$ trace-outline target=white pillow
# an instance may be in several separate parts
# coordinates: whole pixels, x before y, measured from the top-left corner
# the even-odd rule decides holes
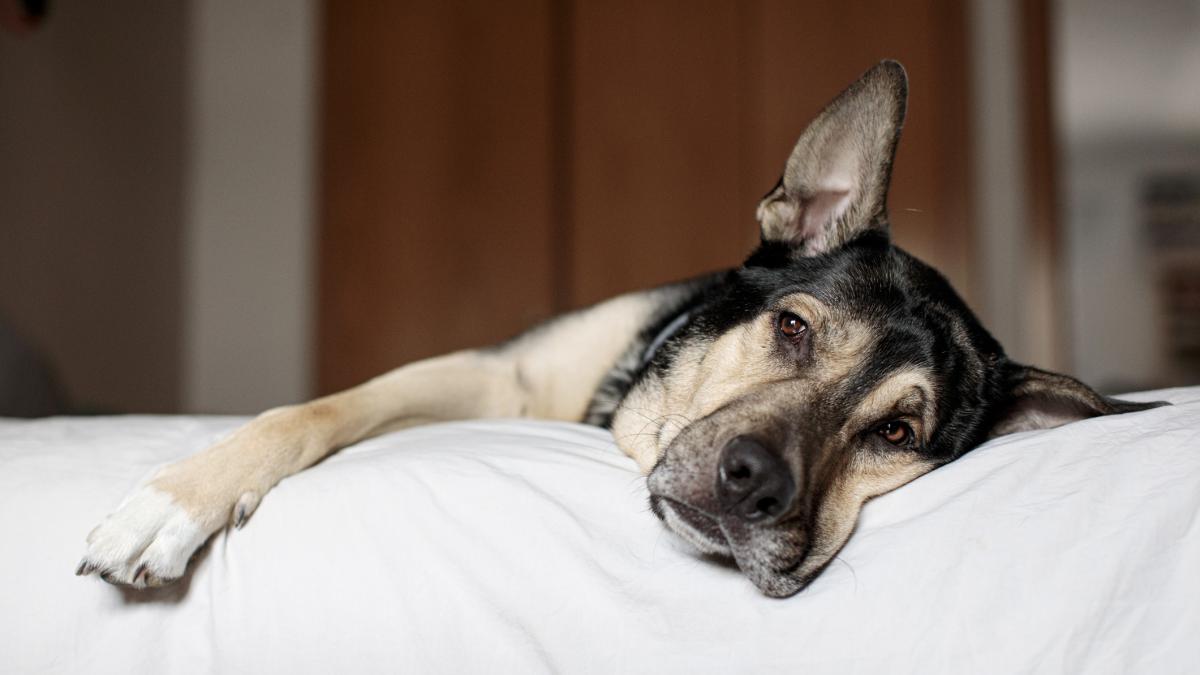
[[[658,523],[648,510],[644,481],[603,430],[572,424],[520,421],[477,421],[418,428],[363,442],[279,484],[241,531],[218,534],[193,564],[193,574],[177,587],[137,593],[71,575],[87,533],[154,465],[200,450],[243,420],[231,418],[129,417],[0,422],[0,669],[10,672],[114,673],[229,672],[759,672],[771,669],[810,673],[883,672],[1194,672],[1200,651],[1200,387],[1135,396],[1175,400],[1175,406],[1001,438],[868,505],[848,546],[812,586],[789,600],[766,599],[730,565],[700,557]]]

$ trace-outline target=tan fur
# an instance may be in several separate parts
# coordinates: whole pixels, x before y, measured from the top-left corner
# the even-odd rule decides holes
[[[797,576],[803,578],[821,569],[843,546],[853,531],[863,504],[871,498],[887,493],[936,468],[914,452],[891,452],[884,454],[859,454],[849,461],[844,473],[834,481],[827,492],[819,510],[818,520],[811,535],[814,545]]]
[[[813,533],[814,547],[798,575],[802,577],[820,568],[843,546],[853,530],[863,504],[870,499],[895,489],[932,470],[936,466],[912,451],[892,450],[881,452],[864,449],[853,453],[832,477],[819,510],[819,517]],[[918,439],[927,439],[936,418],[932,382],[927,371],[916,368],[897,371],[878,384],[864,397],[832,444],[846,446],[850,437],[866,426],[887,418],[895,418],[895,412],[900,411],[899,418],[909,423]]]
[[[530,417],[577,421],[582,419],[592,397],[604,376],[621,355],[656,307],[655,291],[620,296],[584,311],[569,315],[515,342],[507,351],[515,361],[523,379],[535,394],[530,401],[531,408],[526,412]]]
[[[636,334],[654,307],[652,291],[622,296],[555,321],[495,351],[466,351],[410,364],[354,388],[301,405],[267,411],[215,446],[163,469],[150,484],[168,495],[205,528],[217,528],[229,519],[234,505],[245,494],[253,505],[280,480],[315,463],[334,450],[389,430],[437,421],[471,418],[528,416],[572,421],[580,419],[601,378]]]
[[[613,430],[620,448],[636,460],[642,472],[649,472],[668,445],[687,424],[710,414],[725,404],[772,384],[802,379],[807,389],[814,390],[843,379],[862,363],[873,338],[869,327],[832,309],[810,294],[798,293],[785,297],[774,311],[766,311],[748,323],[730,330],[711,342],[690,343],[674,361],[668,378],[649,377],[638,390],[631,392],[614,417]],[[789,311],[805,319],[810,326],[812,351],[810,358],[815,367],[798,372],[797,366],[780,359],[775,349],[778,311]]]
[[[223,441],[205,451],[167,467],[150,483],[170,496],[206,527],[229,518],[234,501],[247,492],[262,496],[281,479],[307,467],[334,450],[380,432],[397,423],[417,419],[518,416],[532,394],[520,386],[512,360],[471,350],[419,362],[392,372],[353,389],[298,406],[280,408],[264,413]]]
[[[918,439],[927,439],[936,418],[936,398],[932,379],[927,371],[917,368],[910,368],[895,372],[882,381],[860,402],[851,416],[851,423],[846,426],[851,429],[858,429],[891,415],[908,423]],[[893,415],[897,410],[900,415]]]

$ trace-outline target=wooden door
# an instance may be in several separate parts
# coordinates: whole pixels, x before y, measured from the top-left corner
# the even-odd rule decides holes
[[[322,189],[318,358],[319,390],[343,388],[404,362],[461,347],[498,341],[551,314],[623,292],[739,263],[758,236],[752,214],[760,196],[772,187],[798,134],[823,105],[864,70],[886,56],[901,59],[912,81],[908,123],[899,151],[890,203],[897,241],[941,269],[970,297],[969,162],[965,20],[959,3],[941,0],[839,2],[779,0],[673,2],[554,0],[490,3],[477,0],[379,3],[341,0],[325,4]]]
[[[551,64],[548,2],[367,2],[338,0],[325,5],[319,260],[318,389],[325,392],[349,386],[409,360],[492,341],[515,333],[553,311],[550,198],[553,186],[549,75]]]

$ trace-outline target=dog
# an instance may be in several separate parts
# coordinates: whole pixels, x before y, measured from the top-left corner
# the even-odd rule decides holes
[[[486,417],[524,417],[578,421],[610,428],[619,446],[646,476],[652,513],[702,552],[730,558],[762,593],[775,597],[793,596],[816,578],[848,540],[863,504],[961,456],[990,438],[1022,430],[1047,428],[1090,417],[1139,411],[1161,404],[1126,402],[1102,396],[1075,379],[1013,362],[939,273],[890,242],[886,200],[892,163],[906,111],[907,77],[900,63],[884,60],[828,104],[797,141],[779,181],[757,207],[762,241],[739,268],[619,297],[550,321],[500,345],[418,361],[338,394],[262,414],[211,448],[160,469],[90,533],[77,574],[98,573],[107,582],[141,588],[171,583],[182,576],[194,552],[219,528],[241,527],[273,485],[340,448],[388,431],[436,421]]]

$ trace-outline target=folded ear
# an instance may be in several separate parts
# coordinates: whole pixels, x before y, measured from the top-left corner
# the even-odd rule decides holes
[[[829,104],[802,134],[791,154],[779,183],[760,203],[757,213],[764,242],[781,242],[793,246],[796,253],[807,256],[818,255],[835,249],[867,230],[887,231],[886,199],[892,162],[904,117],[907,93],[907,79],[904,69],[898,62],[888,60],[876,65]]]
[[[1141,411],[1166,405],[1166,402],[1132,402],[1102,396],[1083,383],[1071,377],[1031,367],[1013,364],[1009,380],[1009,399],[988,436],[995,437],[1015,432],[1056,427],[1067,423],[1097,416]]]

